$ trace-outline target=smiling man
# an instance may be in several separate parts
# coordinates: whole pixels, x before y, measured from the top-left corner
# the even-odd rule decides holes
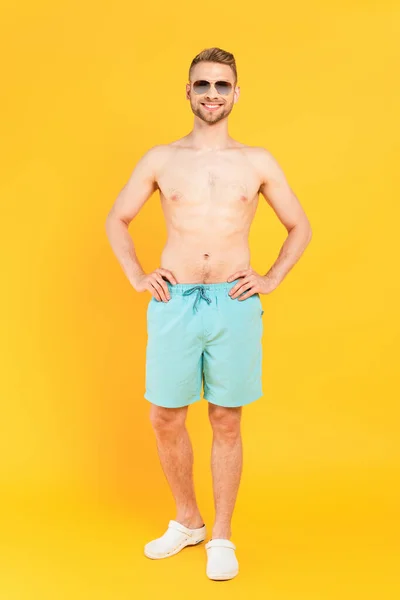
[[[189,545],[195,545],[206,539],[206,528],[197,503],[193,482],[193,450],[185,423],[189,405],[199,400],[203,383],[213,435],[211,459],[215,513],[211,539],[207,542],[207,576],[212,579],[232,579],[240,569],[231,538],[231,522],[242,472],[242,443],[240,427],[242,407],[261,397],[262,335],[263,330],[260,294],[269,294],[277,287],[301,256],[311,239],[311,224],[277,161],[266,148],[246,145],[232,138],[228,132],[228,117],[240,96],[234,55],[219,48],[209,48],[196,55],[190,66],[186,94],[194,116],[193,129],[181,139],[149,149],[137,163],[127,183],[118,196],[107,217],[106,230],[112,248],[132,286],[137,292],[149,291],[151,296],[147,311],[146,399],[151,403],[150,416],[161,464],[176,504],[176,514],[162,536],[145,545],[145,556],[154,559],[169,557]],[[160,266],[150,273],[145,273],[140,265],[128,227],[143,205],[158,190],[167,228],[167,241],[161,255]],[[257,273],[250,265],[249,232],[258,204],[260,193],[289,233],[275,262],[266,273]]]

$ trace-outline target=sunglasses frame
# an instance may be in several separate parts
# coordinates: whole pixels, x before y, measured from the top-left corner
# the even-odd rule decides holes
[[[218,80],[214,82],[204,79],[199,79],[192,82],[191,83],[190,81],[193,92],[197,95],[201,95],[206,94],[210,89],[213,85],[215,89],[218,94],[219,95],[223,96],[227,96],[232,92],[234,88],[233,84],[229,81],[225,80]],[[199,82],[206,82],[208,85],[207,89],[203,92],[196,92],[194,88],[194,85]],[[221,83],[225,84],[229,84],[230,87],[228,92],[226,93],[220,93],[217,88],[217,85]]]

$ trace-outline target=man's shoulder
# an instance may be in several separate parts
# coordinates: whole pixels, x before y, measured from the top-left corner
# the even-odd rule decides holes
[[[181,148],[190,147],[187,141],[187,136],[177,139],[171,141],[167,143],[154,145],[147,151],[155,154],[159,154],[163,153],[170,152],[177,149],[177,148]]]
[[[151,158],[149,159],[161,157],[170,151],[170,145],[168,144],[159,144],[151,147],[145,152],[144,156]]]
[[[259,173],[265,173],[269,171],[275,160],[272,154],[266,147],[260,146],[245,146],[244,151],[247,159]]]
[[[158,173],[161,167],[167,162],[170,157],[172,150],[169,144],[159,144],[151,147],[142,155],[140,162],[144,164],[155,173]]]
[[[256,159],[264,160],[270,158],[272,155],[268,149],[262,146],[255,146],[243,145],[243,149],[248,153],[249,157],[253,157]]]

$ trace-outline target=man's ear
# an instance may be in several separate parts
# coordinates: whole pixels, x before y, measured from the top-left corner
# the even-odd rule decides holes
[[[186,84],[186,99],[190,99],[190,84]]]
[[[240,96],[240,88],[238,85],[235,89],[234,96],[234,102],[235,104],[238,100]]]

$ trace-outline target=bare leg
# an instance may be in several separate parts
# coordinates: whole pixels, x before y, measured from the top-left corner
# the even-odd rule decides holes
[[[193,449],[185,423],[187,414],[188,406],[176,409],[160,407],[152,404],[150,412],[150,420],[155,433],[158,452],[162,468],[172,492],[176,505],[176,515],[175,520],[189,528],[200,528],[204,523],[196,502],[193,479]]]
[[[238,491],[241,476],[243,459],[242,450],[242,443],[240,427],[241,415],[241,407],[233,408],[222,407],[209,403],[209,417],[213,432],[213,438],[211,458],[215,512],[215,520],[212,532],[212,539],[218,538],[231,539],[231,521]]]

